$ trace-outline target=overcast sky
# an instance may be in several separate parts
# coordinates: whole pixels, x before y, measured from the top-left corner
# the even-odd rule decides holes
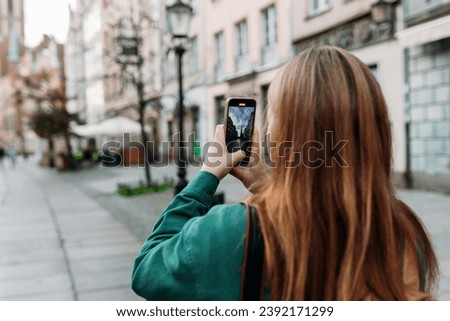
[[[42,35],[45,34],[53,35],[59,42],[63,43],[66,39],[69,20],[69,14],[68,7],[69,3],[75,4],[75,0],[24,0],[25,28],[25,42],[27,46],[36,46],[42,39]]]

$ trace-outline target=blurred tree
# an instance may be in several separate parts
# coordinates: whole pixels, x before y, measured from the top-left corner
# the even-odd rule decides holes
[[[58,136],[62,136],[66,142],[68,164],[69,168],[73,167],[72,149],[70,142],[70,122],[76,119],[75,115],[70,114],[66,109],[68,99],[66,95],[64,84],[59,81],[56,81],[52,71],[45,69],[30,75],[21,76],[21,84],[16,90],[14,94],[16,101],[20,103],[27,99],[34,101],[37,107],[35,111],[30,114],[29,124],[32,130],[40,137],[48,141],[49,155],[48,163],[50,167],[54,167],[55,163],[54,158],[54,138]]]
[[[53,137],[57,132],[56,126],[54,126],[53,116],[52,116],[51,112],[38,107],[38,108],[30,117],[29,125],[34,132],[40,137],[44,139],[47,139],[48,143],[48,163],[49,167],[54,167],[54,156],[53,158],[54,150],[54,146]]]

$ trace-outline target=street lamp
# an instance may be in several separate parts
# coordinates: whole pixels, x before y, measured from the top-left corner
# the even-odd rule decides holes
[[[177,0],[174,4],[166,7],[168,27],[174,41],[174,45],[173,49],[178,59],[179,104],[178,108],[179,134],[179,138],[178,147],[179,151],[178,156],[178,171],[177,175],[179,180],[175,188],[175,195],[181,192],[187,186],[186,173],[186,160],[184,148],[184,129],[183,122],[184,114],[183,91],[183,76],[182,72],[183,68],[183,55],[186,51],[184,44],[188,37],[189,28],[193,10],[189,5]]]

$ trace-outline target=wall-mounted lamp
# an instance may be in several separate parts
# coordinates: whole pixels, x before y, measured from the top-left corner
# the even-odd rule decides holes
[[[390,1],[383,0],[379,0],[371,6],[371,13],[372,21],[378,24],[383,24],[381,23],[389,22],[392,20],[394,11],[394,2]]]

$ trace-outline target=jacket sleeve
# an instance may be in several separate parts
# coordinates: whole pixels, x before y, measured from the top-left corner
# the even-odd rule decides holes
[[[197,297],[198,292],[195,281],[194,272],[195,266],[192,251],[189,245],[189,240],[185,233],[179,233],[183,230],[188,230],[190,225],[194,224],[196,219],[208,212],[213,197],[219,183],[218,179],[212,174],[205,172],[200,172],[179,195],[175,197],[161,215],[152,232],[144,244],[134,263],[132,277],[132,288],[139,295],[147,299],[158,300],[175,300],[188,297]]]

